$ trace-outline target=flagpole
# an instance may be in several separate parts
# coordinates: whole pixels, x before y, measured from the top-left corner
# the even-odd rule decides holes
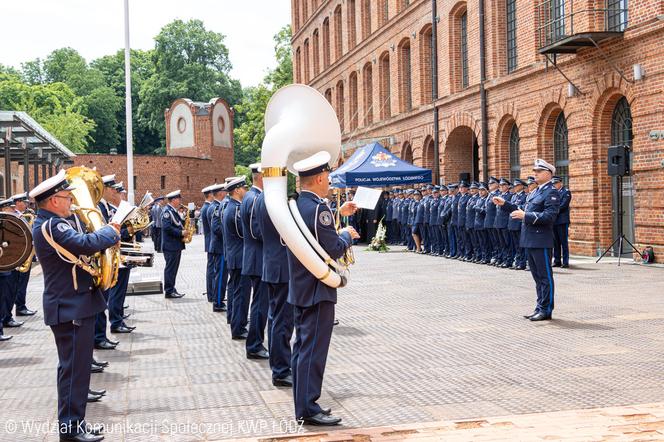
[[[131,83],[130,50],[129,17],[129,4],[128,0],[124,0],[124,14],[125,36],[125,93],[126,127],[126,145],[127,167],[127,185],[128,193],[127,197],[130,204],[134,204],[134,197],[135,191],[134,187],[133,156],[133,139],[132,116]]]

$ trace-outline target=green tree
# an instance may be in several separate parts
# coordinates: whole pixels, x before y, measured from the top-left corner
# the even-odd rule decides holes
[[[0,75],[4,76],[3,77],[3,78],[16,77],[20,77],[20,72],[16,69],[10,66],[6,66],[2,64],[0,64]]]
[[[87,116],[96,122],[96,126],[91,136],[94,141],[94,152],[108,152],[113,147],[117,147],[120,141],[120,136],[118,130],[119,123],[117,115],[123,107],[123,100],[117,96],[114,90],[108,86],[103,86],[95,89],[88,95],[83,98],[87,108]]]
[[[155,74],[143,83],[139,93],[140,103],[138,107],[139,121],[160,134],[162,140],[165,140],[165,127],[163,111],[177,98],[187,97],[197,101],[207,101],[216,96],[224,97],[232,107],[239,101],[242,94],[240,82],[229,77],[231,66],[223,35],[206,29],[201,20],[192,20],[185,22],[181,20],[176,20],[164,27],[155,39],[155,48],[153,52],[152,61],[155,67]]]
[[[39,58],[21,64],[21,73],[22,77],[26,83],[34,85],[35,84],[41,84],[45,82],[45,74],[43,68],[43,61]]]

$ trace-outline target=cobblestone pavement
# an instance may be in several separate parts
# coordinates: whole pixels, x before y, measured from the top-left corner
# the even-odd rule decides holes
[[[340,291],[337,315],[341,323],[335,328],[320,404],[332,407],[347,429],[406,425],[427,428],[425,423],[552,412],[664,402],[664,272],[663,268],[605,262],[598,264],[587,258],[572,259],[572,269],[555,269],[556,305],[552,322],[532,323],[520,317],[534,306],[534,284],[528,272],[500,269],[404,252],[401,247],[380,255],[355,247],[356,260],[349,287]],[[88,421],[106,423],[108,440],[212,440],[234,437],[264,436],[297,431],[290,391],[272,387],[267,362],[246,360],[243,343],[231,340],[224,316],[213,312],[203,296],[205,263],[200,236],[184,252],[177,288],[188,295],[181,300],[167,300],[158,295],[128,297],[134,334],[114,336],[122,342],[115,351],[96,351],[96,357],[112,362],[106,372],[92,376],[92,387],[109,390],[102,402],[88,405]],[[0,345],[0,440],[57,440],[46,425],[56,418],[55,370],[57,361],[53,338],[41,315],[42,278],[37,271],[30,281],[28,306],[41,311],[19,329],[6,329],[15,338]],[[154,268],[135,271],[133,277],[159,277],[165,263],[159,254]]]

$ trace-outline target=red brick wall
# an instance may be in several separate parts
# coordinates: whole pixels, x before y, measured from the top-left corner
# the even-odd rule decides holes
[[[365,37],[362,8],[369,0],[355,1],[355,24],[356,46],[348,45],[349,28],[345,3],[341,0],[325,0],[300,19],[292,40],[293,49],[302,48],[304,40],[329,17],[338,5],[342,5],[343,55],[307,83],[322,92],[331,89],[331,103],[337,103],[337,83],[342,80],[346,86],[351,71],[361,76],[364,66],[373,66],[372,87],[358,81],[358,129],[344,132],[344,143],[366,138],[394,136],[395,144],[387,147],[399,155],[404,144],[412,146],[414,163],[430,165],[423,150],[427,137],[439,137],[441,176],[452,180],[463,158],[473,158],[470,146],[462,156],[454,130],[463,126],[481,142],[486,134],[488,142],[488,166],[491,175],[509,176],[508,132],[514,123],[519,127],[522,176],[527,176],[534,158],[553,159],[552,126],[559,112],[564,112],[568,124],[570,187],[573,193],[571,235],[571,246],[574,253],[595,254],[597,247],[607,247],[612,241],[612,185],[607,173],[606,149],[610,143],[611,114],[618,99],[624,95],[630,103],[633,120],[633,175],[635,190],[635,231],[637,246],[653,245],[659,261],[664,262],[664,169],[664,141],[650,141],[650,130],[664,130],[664,59],[661,55],[661,43],[664,39],[664,21],[656,18],[664,12],[664,3],[660,0],[629,1],[629,26],[622,37],[600,45],[610,64],[596,48],[590,48],[558,57],[558,65],[580,90],[580,94],[568,98],[567,80],[538,53],[536,10],[531,0],[517,0],[517,69],[507,75],[505,39],[505,6],[502,0],[486,2],[487,83],[489,133],[482,135],[479,90],[480,71],[478,2],[438,0],[438,80],[439,134],[433,134],[433,104],[426,94],[430,77],[430,59],[420,40],[431,25],[431,1],[415,0],[398,13],[397,0],[390,1],[389,21],[379,26],[378,2],[372,1],[371,33]],[[454,19],[465,7],[468,19],[469,87],[460,91],[457,77]],[[411,39],[411,69],[412,111],[403,113],[399,83],[398,45],[405,38]],[[391,116],[380,116],[381,74],[380,56],[386,53],[390,58]],[[639,63],[646,69],[644,80],[633,82],[632,65]],[[349,122],[351,106],[344,106],[345,120]],[[373,123],[367,123],[368,112],[373,113]],[[611,63],[622,72],[627,81],[614,70]],[[296,62],[295,70],[306,69]]]

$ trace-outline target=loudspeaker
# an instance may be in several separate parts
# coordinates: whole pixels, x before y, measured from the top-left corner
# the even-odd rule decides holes
[[[459,182],[464,181],[470,184],[470,173],[460,173],[459,176]]]
[[[608,149],[608,176],[626,176],[630,174],[629,159],[629,147],[624,145],[618,146],[610,146]]]

